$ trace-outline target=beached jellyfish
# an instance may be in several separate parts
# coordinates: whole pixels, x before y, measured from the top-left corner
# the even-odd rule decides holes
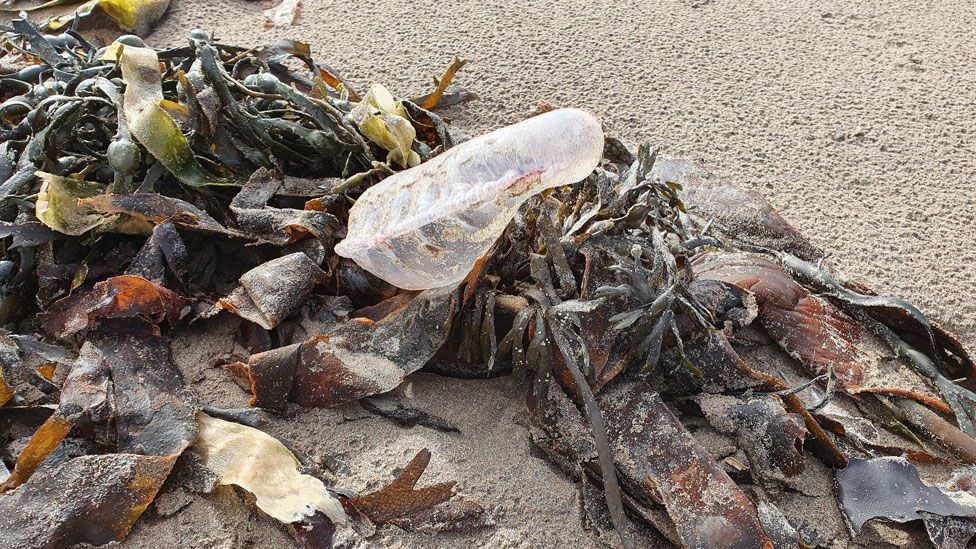
[[[348,237],[335,246],[336,253],[352,259],[366,270],[400,288],[417,290],[457,284],[466,276],[478,258],[485,255],[526,200],[544,190],[581,181],[596,168],[602,156],[604,138],[600,122],[590,113],[577,109],[558,109],[469,140],[420,165],[391,176],[364,192],[349,212]]]

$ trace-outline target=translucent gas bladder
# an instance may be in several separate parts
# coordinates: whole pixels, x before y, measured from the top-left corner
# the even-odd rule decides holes
[[[416,290],[459,284],[479,258],[485,255],[526,200],[544,190],[581,181],[597,167],[602,156],[604,138],[599,120],[586,111],[575,109],[557,109],[469,140],[420,165],[391,176],[364,192],[350,211],[347,238],[335,246],[336,254],[350,258],[373,274],[400,288]]]

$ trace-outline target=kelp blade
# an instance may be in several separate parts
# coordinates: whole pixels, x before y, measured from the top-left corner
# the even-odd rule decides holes
[[[80,199],[98,195],[105,191],[99,184],[38,171],[36,174],[42,183],[36,199],[35,215],[41,222],[58,232],[72,236],[78,236],[98,226],[115,219],[115,216],[106,216],[78,203]]]
[[[124,96],[124,112],[130,131],[167,170],[183,182],[191,186],[218,185],[238,185],[239,183],[209,174],[197,161],[189,144],[178,126],[160,105],[163,99],[158,57],[154,50],[147,48],[125,47],[121,53],[120,64],[126,88]]]
[[[322,512],[334,522],[345,523],[345,513],[340,503],[329,492],[320,480],[299,471],[300,462],[279,440],[259,430],[199,413],[197,417],[199,428],[199,436],[193,450],[202,457],[203,463],[217,475],[220,483],[237,485],[255,495],[257,506],[267,514],[284,523],[300,522],[318,511]]]

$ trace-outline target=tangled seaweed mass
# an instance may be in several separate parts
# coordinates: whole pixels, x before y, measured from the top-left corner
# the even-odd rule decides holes
[[[820,252],[755,193],[735,189],[691,162],[659,157],[648,144],[635,149],[601,133],[595,120],[583,111],[556,110],[470,142],[433,111],[474,97],[451,82],[464,62],[455,61],[430,95],[400,100],[379,85],[360,95],[298,41],[248,48],[225,45],[196,30],[185,46],[156,51],[132,35],[98,49],[72,28],[50,35],[17,18],[4,33],[0,72],[0,375],[0,537],[6,547],[58,547],[123,540],[166,482],[198,493],[233,484],[304,547],[356,546],[385,524],[429,532],[492,528],[491,510],[455,494],[453,482],[417,486],[432,456],[424,449],[385,487],[365,495],[327,485],[316,465],[261,428],[262,414],[341,405],[392,390],[418,369],[462,377],[516,375],[525,389],[533,444],[579,484],[588,529],[594,537],[625,546],[740,547],[846,546],[860,543],[872,524],[905,525],[904,535],[942,547],[965,547],[976,531],[976,403],[974,362],[956,338],[909,304],[831,275]],[[248,354],[223,360],[223,371],[251,395],[251,409],[222,409],[187,388],[170,352],[190,326],[198,330],[214,316],[237,318],[237,338]],[[809,478],[829,477],[848,528],[845,540],[827,539],[819,525],[796,517],[797,500],[811,493]],[[364,400],[365,409],[406,424],[453,430],[450,422],[407,408],[386,409]],[[776,351],[790,356],[783,369],[765,358]]]

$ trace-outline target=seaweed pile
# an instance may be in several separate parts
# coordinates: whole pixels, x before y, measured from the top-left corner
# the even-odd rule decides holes
[[[335,70],[312,59],[308,45],[290,40],[252,49],[228,45],[194,30],[185,46],[156,50],[129,35],[99,49],[74,28],[52,36],[17,18],[4,33],[0,72],[0,418],[0,537],[11,547],[55,547],[122,540],[166,482],[205,492],[222,483],[236,486],[305,547],[355,546],[384,524],[427,531],[491,528],[490,511],[454,494],[452,482],[417,488],[431,455],[422,450],[386,488],[364,495],[325,485],[315,465],[260,428],[262,414],[341,405],[390,391],[418,369],[468,378],[511,374],[524,381],[533,443],[580,485],[586,522],[596,538],[625,546],[785,547],[857,544],[870,524],[907,524],[904,531],[942,547],[964,547],[976,531],[975,365],[959,341],[908,303],[835,278],[823,264],[823,255],[756,194],[733,188],[691,162],[659,157],[650,145],[635,149],[607,136],[598,165],[584,180],[543,190],[506,183],[497,192],[528,192],[502,234],[456,285],[403,290],[336,252],[358,199],[389,176],[413,169],[468,140],[433,111],[474,98],[451,82],[464,62],[456,59],[429,95],[400,100],[378,84],[359,95]],[[252,396],[250,409],[220,409],[186,387],[170,353],[181,331],[217,316],[239,316],[237,339],[249,354],[224,359],[223,370]],[[848,524],[847,540],[824,540],[817,526],[797,520],[783,494],[799,493],[812,470],[834,478],[838,505]],[[451,429],[445,421],[404,409],[382,410],[364,402],[368,409],[406,423]],[[761,357],[772,348],[788,353],[790,368],[775,368]],[[732,450],[717,456],[710,439],[730,440]]]

